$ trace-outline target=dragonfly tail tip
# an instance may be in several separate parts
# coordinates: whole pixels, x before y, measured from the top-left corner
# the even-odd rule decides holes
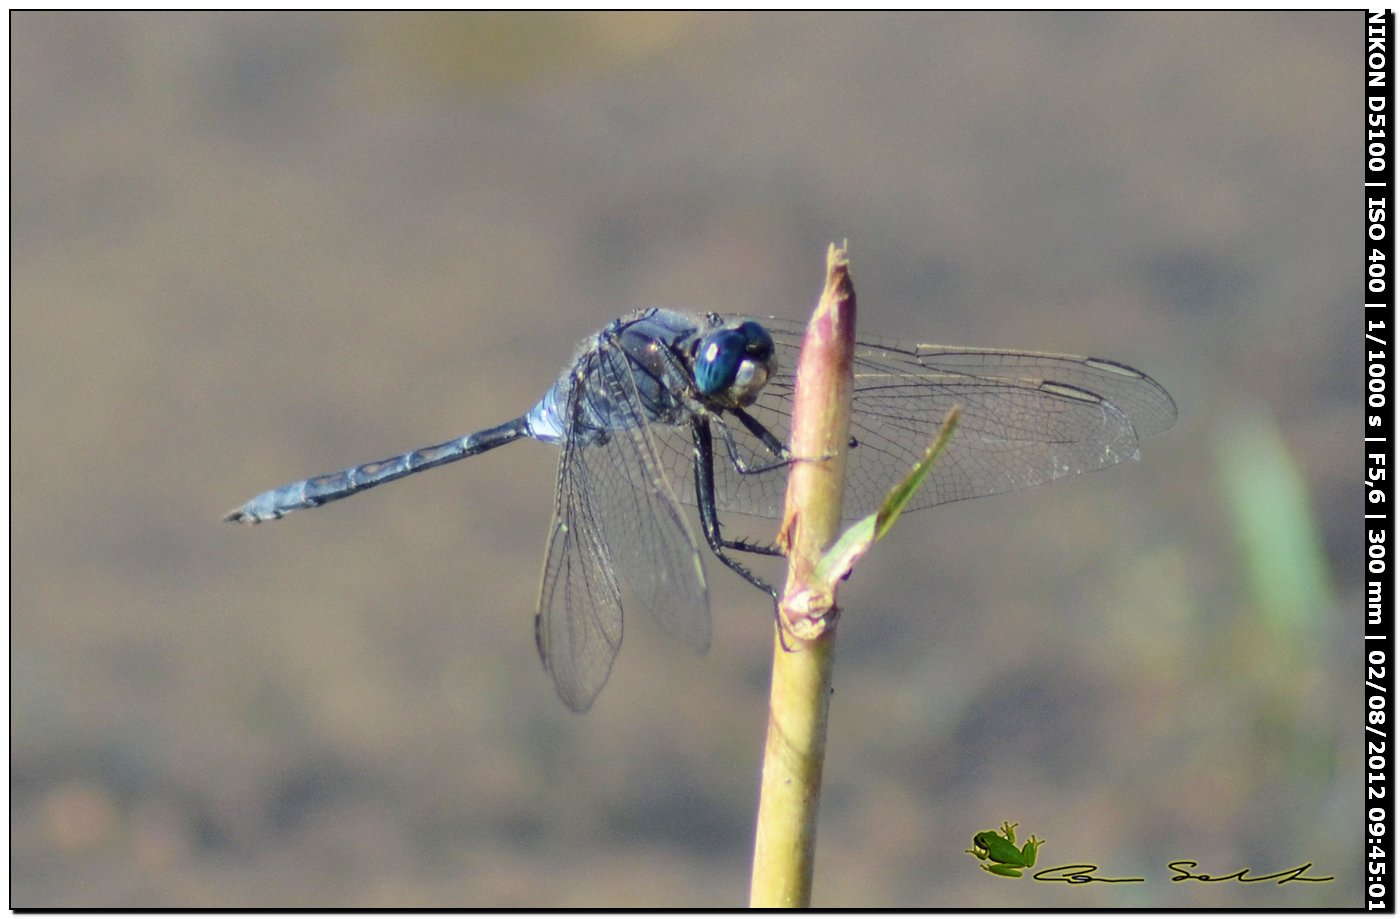
[[[227,513],[222,519],[226,522],[253,524],[260,522],[258,518],[254,515],[246,513],[246,507],[239,507]]]

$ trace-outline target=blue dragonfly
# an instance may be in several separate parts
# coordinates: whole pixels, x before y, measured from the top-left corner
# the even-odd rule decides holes
[[[585,341],[539,402],[517,419],[437,445],[282,486],[257,495],[225,519],[256,524],[355,494],[369,488],[529,437],[560,449],[554,511],[535,621],[538,651],[560,697],[571,710],[586,711],[606,683],[623,637],[623,586],[673,636],[703,654],[711,641],[708,593],[699,540],[681,505],[697,507],[702,537],[717,560],[776,599],[777,592],[734,554],[778,555],[777,548],[724,536],[721,512],[778,518],[790,460],[787,445],[802,324],[786,321],[652,308],[622,316]],[[951,406],[962,407],[957,433],[906,510],[1015,490],[1139,457],[1139,439],[1172,426],[1177,411],[1169,394],[1147,375],[1115,361],[1060,354],[942,346],[867,339],[858,341],[844,516],[853,519],[871,511],[919,458]]]

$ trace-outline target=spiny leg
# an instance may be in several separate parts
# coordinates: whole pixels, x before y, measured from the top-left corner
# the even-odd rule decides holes
[[[785,557],[785,553],[775,547],[751,543],[744,540],[727,540],[722,537],[714,500],[713,457],[713,444],[707,422],[701,417],[696,417],[692,423],[695,452],[695,478],[697,501],[705,534],[712,551],[722,562],[760,589],[768,593],[773,601],[773,613],[779,641],[784,651],[789,652],[793,650],[788,644],[780,607],[781,600],[778,592],[725,553],[724,548],[777,557]]]
[[[750,433],[760,440],[773,456],[784,462],[790,462],[793,458],[787,448],[768,428],[742,408],[731,409],[731,414],[735,415]]]
[[[776,548],[752,544],[742,540],[727,540],[723,537],[716,508],[714,494],[713,443],[708,421],[696,416],[692,421],[694,449],[694,474],[697,504],[706,541],[717,558],[747,581],[772,597],[776,606],[778,594],[774,588],[726,553],[726,548],[765,555],[782,556]]]
[[[738,454],[732,435],[727,426],[720,421],[721,434],[726,443],[732,464],[740,474],[750,474],[766,472],[798,461],[803,458],[793,456],[783,443],[760,421],[740,407],[726,410],[739,419],[744,426],[778,460],[756,467],[749,467]],[[860,445],[854,437],[849,437],[847,447],[853,450]],[[811,459],[820,461],[832,458],[829,454]]]

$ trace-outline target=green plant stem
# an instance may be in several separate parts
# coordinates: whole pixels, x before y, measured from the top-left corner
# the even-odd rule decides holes
[[[855,295],[849,276],[846,250],[833,245],[829,248],[826,285],[804,339],[797,378],[790,449],[797,460],[792,464],[780,541],[789,556],[789,576],[780,607],[781,630],[774,642],[774,663],[750,898],[753,907],[804,907],[810,905],[815,849],[815,836],[825,744],[835,633],[834,591],[812,589],[813,576],[826,548],[835,540],[840,521],[853,377]]]

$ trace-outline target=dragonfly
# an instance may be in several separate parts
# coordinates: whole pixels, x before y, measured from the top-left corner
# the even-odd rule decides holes
[[[561,700],[577,713],[588,710],[608,679],[623,636],[623,587],[670,634],[701,655],[708,649],[711,632],[707,581],[698,536],[681,505],[697,507],[701,537],[716,559],[777,601],[777,592],[735,555],[781,555],[775,546],[725,535],[722,513],[778,519],[792,457],[787,450],[802,324],[785,320],[650,308],[618,318],[584,341],[540,401],[519,418],[445,442],[264,491],[224,518],[254,525],[521,440],[538,440],[560,449],[554,507],[535,619],[536,648]],[[1013,491],[1139,457],[1139,439],[1166,430],[1176,421],[1176,405],[1163,387],[1138,370],[1112,360],[1050,353],[944,346],[870,338],[858,340],[843,516],[850,520],[871,512],[922,455],[951,406],[962,412],[957,432],[906,510]]]

